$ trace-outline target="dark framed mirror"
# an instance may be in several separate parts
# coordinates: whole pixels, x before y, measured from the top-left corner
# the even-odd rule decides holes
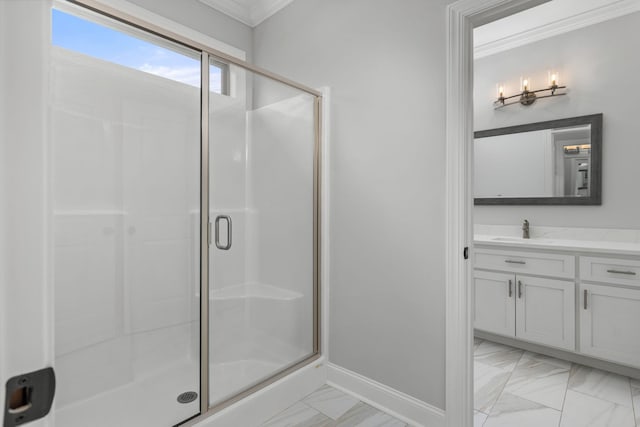
[[[474,132],[474,205],[600,205],[602,193],[602,114],[589,115]]]

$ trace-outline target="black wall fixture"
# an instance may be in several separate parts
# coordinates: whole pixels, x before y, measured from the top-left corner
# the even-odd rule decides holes
[[[41,370],[16,376],[9,379],[6,383],[6,396],[3,427],[11,427],[20,426],[32,421],[45,417],[50,411],[54,397],[56,384],[54,369],[50,367]]]

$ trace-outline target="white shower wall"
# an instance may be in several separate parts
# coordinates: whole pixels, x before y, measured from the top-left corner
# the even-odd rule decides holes
[[[191,325],[198,316],[191,303],[194,297],[193,242],[190,213],[199,207],[199,90],[195,88],[54,47],[52,54],[52,132],[55,318],[55,362],[58,379],[57,408],[145,378],[178,363],[198,357],[186,351],[194,348]],[[197,369],[191,369],[192,384],[198,384]]]
[[[132,383],[144,382],[179,365],[197,391],[199,342],[199,89],[180,83],[54,47],[52,61],[53,72],[52,135],[55,302],[55,365],[59,380],[56,404],[58,409]],[[211,247],[210,268],[212,394],[216,400],[310,353],[312,346],[312,210],[313,104],[307,96],[290,97],[251,111],[245,95],[246,73],[234,69],[234,96],[211,95],[211,218],[224,214],[233,218],[233,248],[227,252]]]

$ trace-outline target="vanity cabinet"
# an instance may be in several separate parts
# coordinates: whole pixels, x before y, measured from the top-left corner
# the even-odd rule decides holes
[[[575,282],[565,280],[541,278],[520,274],[511,274],[476,270],[474,274],[475,300],[475,328],[483,331],[565,349],[575,350]]]
[[[623,364],[640,367],[640,287],[634,288],[621,287],[611,285],[619,282],[614,282],[599,284],[581,283],[579,287],[580,303],[580,352],[585,354]],[[620,280],[634,280],[624,278]]]
[[[574,249],[567,244],[563,248],[541,247],[546,244],[523,242],[517,245],[510,245],[508,239],[498,245],[499,238],[493,238],[485,247],[481,243],[475,248],[474,277],[475,303],[474,320],[477,331],[505,337],[515,345],[524,341],[554,348],[620,365],[640,368],[640,247],[630,250],[627,243],[617,247],[610,242],[603,243],[601,251],[579,242],[574,243]]]

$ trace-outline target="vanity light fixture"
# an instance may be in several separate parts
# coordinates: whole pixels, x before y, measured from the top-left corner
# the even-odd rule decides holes
[[[567,154],[574,154],[587,153],[587,154],[591,152],[591,144],[583,144],[579,145],[570,145],[564,146],[564,153]]]
[[[532,90],[532,80],[528,77],[521,77],[520,82],[520,92],[510,96],[505,96],[504,84],[498,84],[497,89],[497,99],[494,103],[494,109],[499,109],[509,105],[520,104],[526,106],[530,106],[539,99],[557,96],[566,95],[565,89],[568,87],[559,85],[559,73],[550,71],[548,73],[548,86],[542,89]]]

